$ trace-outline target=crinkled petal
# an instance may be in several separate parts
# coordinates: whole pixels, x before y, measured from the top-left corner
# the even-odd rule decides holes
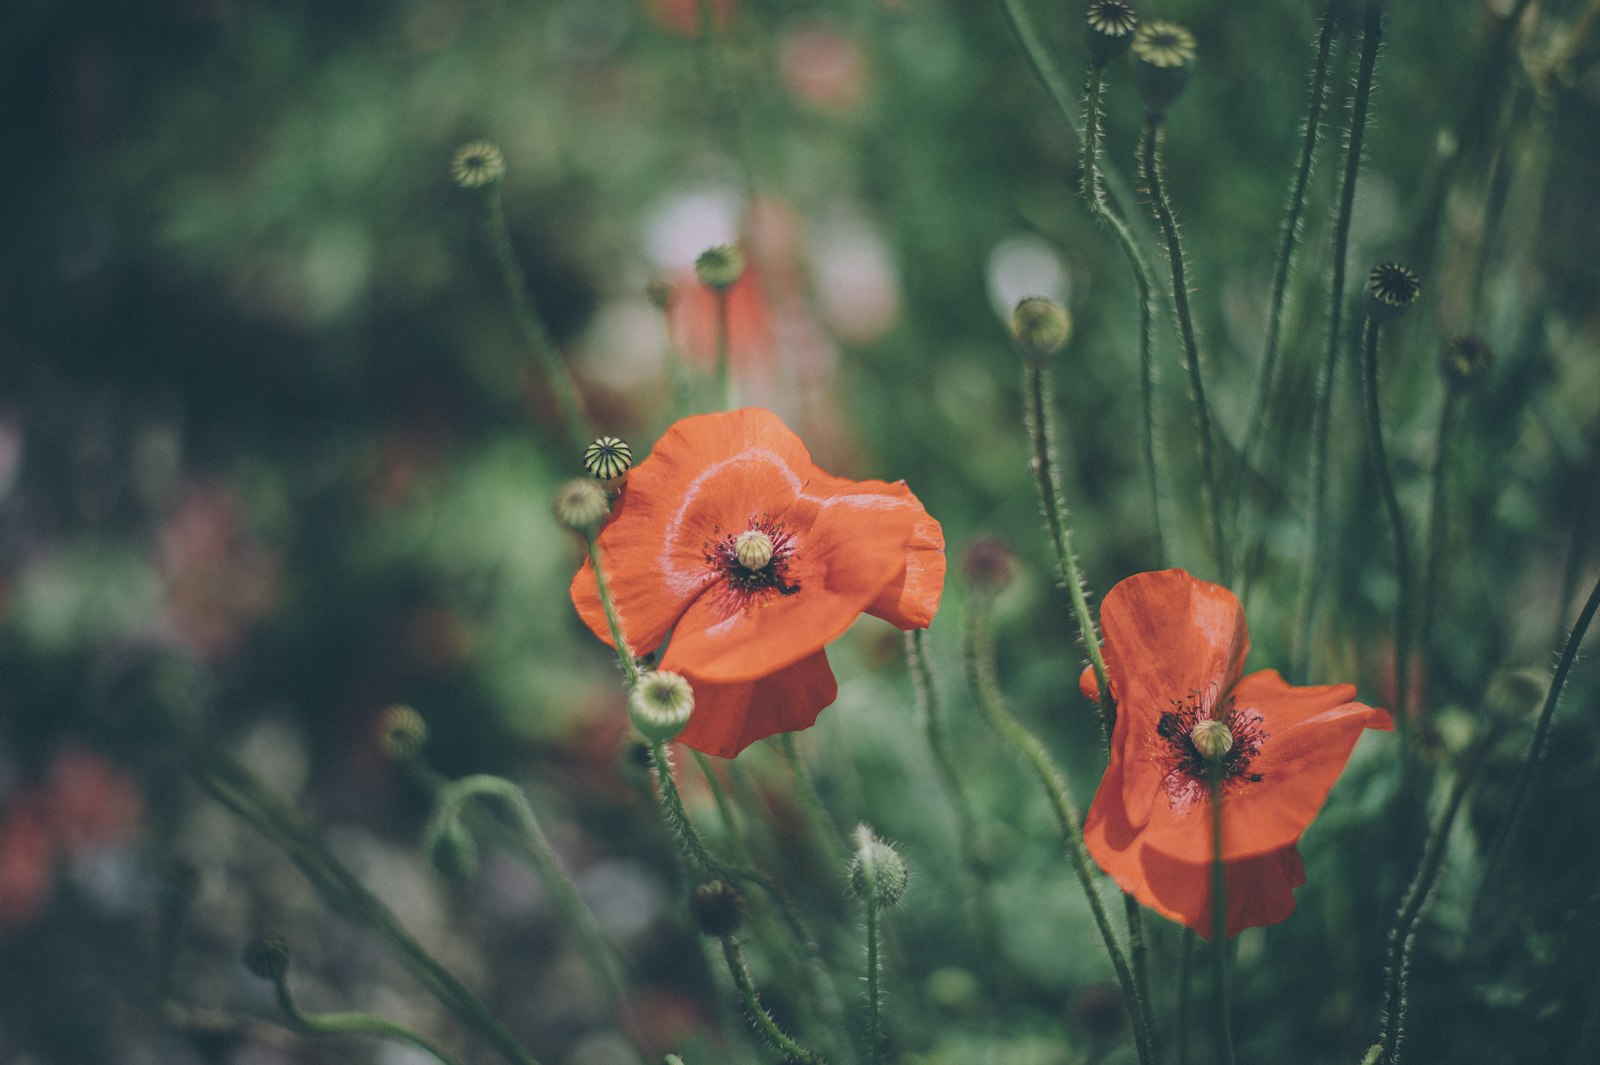
[[[1112,762],[1123,762],[1126,813],[1134,827],[1144,825],[1161,790],[1161,765],[1147,753],[1161,714],[1194,693],[1209,693],[1220,699],[1240,676],[1249,644],[1243,612],[1236,597],[1222,586],[1198,580],[1179,568],[1136,574],[1118,583],[1106,596],[1101,609],[1107,671],[1117,710],[1112,746]]]
[[[840,634],[901,575],[907,555],[906,548],[926,514],[912,496],[875,492],[870,490],[818,497],[808,489],[781,518],[783,531],[793,537],[787,575],[795,590],[786,595],[774,589],[744,595],[720,584],[709,588],[688,607],[674,634],[670,651],[687,671],[716,682],[751,681],[814,654]]]
[[[696,701],[689,724],[678,740],[703,753],[732,758],[754,741],[776,734],[807,729],[814,723],[820,711],[832,703],[837,695],[837,684],[824,652],[818,652],[784,669],[754,681],[718,684],[687,673]],[[678,669],[670,646],[662,668]]]
[[[1355,687],[1347,684],[1306,687],[1291,686],[1274,670],[1263,670],[1242,679],[1232,692],[1236,712],[1259,712],[1265,738],[1249,769],[1262,779],[1238,782],[1224,795],[1224,846],[1228,861],[1277,851],[1296,842],[1321,808],[1364,729],[1392,729],[1388,713],[1354,701]],[[1208,801],[1202,801],[1179,813],[1163,796],[1155,803],[1143,833],[1144,843],[1181,862],[1206,862],[1210,857]]]
[[[884,494],[902,498],[922,512],[916,522],[906,546],[903,570],[898,579],[885,588],[867,608],[866,612],[889,622],[902,630],[928,628],[939,608],[946,571],[945,542],[940,524],[923,510],[920,502],[902,482],[882,486],[887,490]],[[875,486],[881,482],[866,482]]]
[[[813,463],[803,443],[770,411],[752,408],[680,419],[665,433],[650,455],[631,471],[614,511],[598,538],[600,556],[625,635],[636,654],[656,648],[696,597],[720,577],[706,562],[706,547],[718,530],[742,532],[753,518],[788,512],[810,479],[823,473]],[[609,627],[599,600],[592,566],[586,562],[572,582],[571,597],[584,621],[603,641],[612,642]]]

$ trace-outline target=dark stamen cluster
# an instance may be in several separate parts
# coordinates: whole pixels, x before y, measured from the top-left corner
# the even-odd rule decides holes
[[[719,525],[713,531],[713,538],[705,544],[705,562],[726,579],[728,590],[746,599],[763,592],[771,590],[785,596],[793,594],[799,590],[799,583],[790,579],[788,573],[789,563],[794,551],[794,536],[783,529],[782,523],[763,515],[750,519],[747,529],[763,532],[770,538],[773,546],[772,556],[766,565],[756,570],[747,569],[738,558],[736,542],[741,532],[725,533]]]
[[[1262,728],[1260,715],[1249,710],[1237,710],[1230,696],[1221,706],[1212,706],[1214,697],[1196,690],[1185,699],[1172,701],[1174,709],[1161,714],[1155,727],[1159,739],[1156,755],[1167,767],[1163,780],[1170,799],[1175,807],[1185,809],[1205,794],[1211,779],[1211,764],[1196,746],[1191,735],[1196,725],[1203,720],[1216,719],[1226,724],[1233,738],[1232,746],[1221,758],[1222,787],[1231,791],[1244,784],[1261,782],[1262,774],[1251,771],[1251,766],[1267,736]]]

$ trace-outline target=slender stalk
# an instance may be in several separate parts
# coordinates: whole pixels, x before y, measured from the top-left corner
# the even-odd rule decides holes
[[[535,1060],[475,994],[419,944],[392,913],[345,868],[288,806],[265,788],[248,770],[222,752],[210,747],[195,747],[185,761],[185,767],[202,789],[269,839],[297,866],[327,903],[344,916],[376,932],[457,1020],[489,1042],[506,1060],[517,1065],[538,1065]]]
[[[1559,645],[1577,591],[1591,525],[1589,518],[1597,486],[1600,482],[1600,439],[1591,445],[1589,462],[1578,492],[1572,520],[1572,525],[1551,644]]]
[[[1447,472],[1451,446],[1460,405],[1460,392],[1455,386],[1447,386],[1440,413],[1436,437],[1430,487],[1428,532],[1417,646],[1425,662],[1430,660],[1434,616],[1437,605],[1439,573],[1446,552]]]
[[[1191,1007],[1192,961],[1197,938],[1193,930],[1185,927],[1181,941],[1178,976],[1177,1016],[1176,1020],[1178,1033],[1178,1065],[1189,1065],[1190,1051],[1190,1021]]]
[[[818,837],[818,842],[836,867],[842,867],[848,864],[839,833],[809,771],[799,753],[792,733],[784,733],[779,737],[784,759],[794,781],[813,833]]]
[[[1428,837],[1417,871],[1405,894],[1389,937],[1386,971],[1386,983],[1378,1061],[1382,1065],[1399,1065],[1406,1009],[1406,991],[1415,926],[1433,886],[1446,854],[1451,827],[1485,757],[1504,731],[1493,725],[1485,730],[1463,758],[1438,822]]]
[[[1217,1013],[1215,1026],[1219,1058],[1228,1065],[1234,1065],[1235,1059],[1232,1032],[1228,972],[1229,937],[1227,933],[1226,868],[1224,859],[1223,812],[1224,798],[1220,778],[1214,776],[1209,785],[1210,797],[1212,854],[1211,873],[1211,942]]]
[[[1083,839],[1079,816],[1062,771],[1056,766],[1042,742],[1017,720],[1005,703],[995,675],[988,606],[981,597],[975,597],[968,608],[965,659],[969,682],[984,716],[997,733],[1018,752],[1043,785],[1062,834],[1066,850],[1107,951],[1133,1021],[1133,1030],[1138,1058],[1143,1065],[1152,1063],[1149,1019],[1141,1005],[1129,966],[1118,942],[1097,889],[1092,864]]]
[[[1108,745],[1114,714],[1114,707],[1096,626],[1088,606],[1083,579],[1073,550],[1053,440],[1048,367],[1042,358],[1024,353],[1025,420],[1032,451],[1031,465],[1058,566],[1058,574],[1068,592],[1079,635],[1095,675],[1099,692],[1099,717],[1103,742]]]
[[[729,319],[729,289],[723,285],[713,288],[716,304],[716,356],[715,373],[718,401],[721,410],[733,410],[735,405],[735,396],[731,370]]]
[[[1151,1013],[1148,974],[1148,951],[1143,932],[1141,905],[1130,895],[1122,893],[1129,944],[1129,952],[1137,1007],[1140,1013],[1148,1018],[1152,1017]],[[1152,1018],[1148,1025],[1148,1035],[1152,1060],[1160,1061],[1162,1050],[1159,1033]]]
[[[505,214],[500,183],[495,182],[485,188],[486,225],[499,270],[518,325],[533,348],[559,406],[569,443],[575,452],[580,452],[596,435],[582,403],[570,372],[528,294],[525,276],[515,255]]]
[[[1146,114],[1141,154],[1143,172],[1156,218],[1168,251],[1175,311],[1195,409],[1196,426],[1202,466],[1202,488],[1211,523],[1214,549],[1222,584],[1231,584],[1232,557],[1222,524],[1222,502],[1218,489],[1210,414],[1205,395],[1199,345],[1190,308],[1185,258],[1174,213],[1164,188],[1160,154],[1163,126],[1160,116]]]
[[[884,1060],[881,1015],[881,966],[879,951],[878,906],[869,896],[865,901],[866,925],[866,992],[868,1005],[867,1046],[867,1059],[870,1065],[879,1065]]]
[[[1085,93],[1082,192],[1091,213],[1111,230],[1124,254],[1135,276],[1139,313],[1138,325],[1144,460],[1148,475],[1158,563],[1164,564],[1169,557],[1163,518],[1155,414],[1155,367],[1152,350],[1152,305],[1149,276],[1142,255],[1127,226],[1107,205],[1099,160],[1101,138],[1100,109],[1104,67],[1097,64],[1091,68]]]
[[[808,1065],[823,1065],[824,1059],[817,1053],[801,1045],[781,1029],[761,1003],[737,939],[731,935],[720,937],[722,949],[731,975],[753,1030],[772,1049],[785,1056],[787,1060]]]
[[[1327,341],[1323,362],[1314,385],[1315,403],[1312,428],[1311,496],[1308,523],[1307,551],[1303,559],[1302,596],[1296,643],[1295,665],[1297,676],[1304,679],[1309,667],[1313,631],[1325,572],[1324,561],[1328,522],[1326,511],[1329,448],[1335,370],[1341,340],[1349,237],[1377,53],[1382,34],[1382,0],[1368,0],[1362,35],[1362,48],[1352,102],[1345,165],[1334,229]]]
[[[1544,756],[1551,721],[1569,672],[1576,659],[1578,650],[1600,603],[1600,580],[1596,581],[1558,657],[1549,688],[1522,768],[1495,843],[1484,866],[1484,882],[1479,888],[1480,898],[1503,862],[1511,840],[1518,828],[1533,779]]]
[[[615,649],[630,689],[637,684],[640,678],[640,671],[635,657],[624,635],[620,619],[611,596],[595,536],[588,534],[585,538],[587,551],[596,579],[598,595],[607,618]]]
[[[421,1035],[393,1022],[370,1014],[354,1012],[310,1014],[301,1010],[293,999],[283,979],[273,980],[277,999],[283,1011],[297,1027],[310,1034],[323,1035],[357,1034],[378,1036],[409,1044],[432,1056],[444,1065],[458,1065],[457,1060]]]
[[[1290,188],[1288,212],[1284,223],[1269,300],[1266,340],[1251,411],[1245,423],[1246,428],[1234,484],[1232,510],[1236,522],[1242,506],[1244,482],[1254,468],[1256,452],[1267,418],[1268,406],[1277,375],[1283,313],[1289,280],[1298,245],[1307,188],[1314,168],[1327,89],[1329,61],[1338,21],[1333,8],[1343,0],[1330,0],[1328,11],[1324,14],[1317,44],[1299,162]]]

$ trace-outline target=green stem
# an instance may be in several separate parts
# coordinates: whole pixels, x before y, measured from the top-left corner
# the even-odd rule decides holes
[[[1411,580],[1409,554],[1402,513],[1387,456],[1382,433],[1378,391],[1378,369],[1379,323],[1369,315],[1364,329],[1361,362],[1361,387],[1367,447],[1394,543],[1397,588],[1395,632],[1395,720],[1402,742],[1408,734],[1410,721],[1408,712],[1410,681],[1409,675],[1411,635]]]
[[[1192,978],[1192,962],[1197,936],[1193,930],[1185,927],[1181,940],[1178,975],[1177,1016],[1176,1020],[1178,1033],[1178,1065],[1189,1065],[1190,1050],[1189,1027],[1191,1009],[1190,1005]]]
[[[500,273],[518,325],[533,348],[559,406],[569,442],[575,453],[579,453],[596,435],[583,406],[569,369],[564,362],[528,294],[526,280],[512,245],[500,185],[497,181],[486,188],[487,228]]]
[[[799,753],[792,733],[786,732],[780,735],[780,744],[784,759],[790,771],[813,833],[836,868],[844,868],[848,863],[839,832],[829,814],[813,779]]]
[[[457,1060],[419,1034],[380,1017],[358,1012],[310,1014],[303,1012],[293,1000],[284,981],[280,979],[274,982],[277,999],[284,1012],[296,1026],[311,1034],[322,1035],[360,1034],[378,1036],[409,1044],[427,1053],[445,1065],[458,1065]]]
[[[715,376],[718,393],[718,401],[722,410],[733,410],[735,405],[735,397],[731,371],[729,323],[729,288],[719,286],[714,289],[716,304],[716,361]]]
[[[1404,1032],[1406,993],[1414,928],[1433,886],[1447,851],[1450,831],[1462,802],[1476,777],[1477,770],[1503,732],[1497,725],[1485,730],[1463,758],[1438,822],[1428,837],[1417,871],[1405,894],[1389,937],[1382,1027],[1379,1040],[1381,1065],[1398,1065]]]
[[[1231,584],[1231,552],[1223,530],[1221,498],[1218,491],[1210,413],[1205,394],[1199,346],[1190,306],[1185,259],[1173,210],[1164,188],[1160,150],[1164,127],[1159,116],[1147,114],[1142,141],[1142,166],[1153,209],[1168,251],[1175,311],[1193,400],[1202,471],[1202,488],[1211,523],[1213,543],[1222,585]]]
[[[1368,0],[1362,38],[1362,48],[1352,102],[1345,164],[1333,240],[1328,331],[1324,359],[1314,385],[1315,399],[1312,429],[1311,493],[1307,545],[1302,571],[1302,596],[1296,642],[1295,667],[1297,678],[1304,679],[1309,669],[1313,632],[1325,573],[1326,505],[1334,380],[1342,332],[1346,262],[1354,200],[1359,174],[1374,71],[1382,30],[1382,0]]]
[[[1025,421],[1032,452],[1031,465],[1058,567],[1058,574],[1068,592],[1079,635],[1095,675],[1099,693],[1098,704],[1102,739],[1108,746],[1114,714],[1114,706],[1096,627],[1088,606],[1083,579],[1073,550],[1053,440],[1048,367],[1041,358],[1024,353]]]
[[[1329,9],[1324,15],[1317,45],[1299,163],[1291,184],[1288,212],[1284,223],[1271,290],[1265,348],[1251,411],[1245,423],[1246,430],[1234,483],[1233,511],[1236,521],[1241,508],[1245,480],[1254,468],[1256,451],[1264,429],[1271,395],[1277,376],[1283,312],[1289,279],[1295,259],[1306,193],[1314,167],[1327,86],[1329,61],[1338,22],[1334,8],[1344,0],[1329,0]]]
[[[619,615],[616,611],[602,563],[595,536],[588,534],[585,538],[587,551],[596,580],[598,596],[607,619],[616,652],[630,689],[639,683],[640,673],[636,659],[624,635]]]
[[[1212,855],[1211,870],[1211,942],[1217,1013],[1215,1026],[1219,1058],[1228,1065],[1234,1065],[1235,1057],[1232,1034],[1228,971],[1229,938],[1227,933],[1226,866],[1224,859],[1223,813],[1224,797],[1220,778],[1214,776],[1209,785],[1210,797]]]
[[[1436,436],[1430,487],[1428,532],[1417,646],[1425,662],[1430,660],[1434,617],[1437,605],[1439,572],[1446,552],[1447,471],[1451,445],[1460,402],[1459,389],[1448,385],[1441,409]]]
[[[485,1038],[505,1059],[517,1065],[538,1064],[471,990],[420,945],[397,918],[348,871],[299,819],[297,815],[236,761],[212,747],[195,747],[186,760],[186,768],[206,792],[268,838],[286,854],[328,904],[344,916],[378,933],[436,998],[462,1023]]]
[[[753,1029],[767,1045],[791,1061],[813,1065],[823,1065],[824,1060],[820,1055],[796,1042],[779,1027],[761,1003],[738,942],[734,936],[723,936],[720,940],[729,971]]]
[[[1143,1065],[1152,1063],[1149,1017],[1138,1007],[1140,1002],[1128,964],[1115,935],[1097,889],[1093,867],[1083,839],[1079,815],[1061,770],[1056,766],[1043,744],[1016,719],[1005,703],[995,675],[992,640],[988,630],[988,607],[981,597],[974,597],[968,609],[965,660],[969,682],[984,716],[997,733],[1019,753],[1043,785],[1062,834],[1066,850],[1107,951],[1133,1021],[1133,1030],[1138,1058]]]
[[[1142,444],[1149,484],[1158,562],[1164,565],[1169,557],[1162,510],[1155,411],[1155,367],[1152,349],[1152,307],[1150,279],[1142,255],[1127,226],[1106,204],[1098,153],[1101,139],[1100,100],[1103,84],[1103,66],[1094,66],[1088,77],[1084,118],[1082,192],[1091,213],[1112,231],[1135,276],[1139,314],[1138,330],[1143,428]]]
[[[872,899],[868,898],[865,903],[866,917],[866,992],[868,1004],[867,1059],[870,1065],[879,1065],[884,1059],[881,1020],[881,1004],[878,909]]]

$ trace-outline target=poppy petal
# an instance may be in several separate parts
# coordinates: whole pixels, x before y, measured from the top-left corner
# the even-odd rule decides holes
[[[824,652],[820,651],[784,669],[751,682],[719,684],[687,674],[696,697],[689,724],[678,739],[686,745],[704,753],[731,758],[757,740],[783,732],[804,730],[812,725],[821,711],[837,697],[837,684]],[[663,668],[676,668],[670,647]]]
[[[1243,612],[1235,595],[1223,587],[1194,578],[1180,568],[1136,574],[1118,583],[1107,595],[1100,610],[1108,676],[1118,709],[1112,742],[1113,762],[1120,757],[1125,767],[1125,803],[1131,825],[1143,827],[1161,790],[1162,767],[1146,751],[1161,716],[1177,702],[1195,694],[1220,699],[1240,676],[1249,643]]]
[[[905,548],[905,567],[899,578],[884,589],[865,611],[888,622],[903,630],[928,628],[939,608],[946,571],[945,542],[940,524],[924,511],[916,522]],[[884,488],[920,509],[922,505],[901,481]]]
[[[1280,923],[1294,911],[1296,901],[1292,890],[1307,883],[1298,850],[1292,846],[1241,860],[1229,860],[1225,865],[1226,934],[1231,937],[1246,928]],[[1144,847],[1141,855],[1145,873],[1146,895],[1139,896],[1141,902],[1160,913],[1191,928],[1206,939],[1212,939],[1211,912],[1211,863],[1198,864],[1181,861],[1150,847]]]
[[[902,574],[907,546],[926,512],[914,500],[870,491],[818,498],[807,492],[781,518],[783,529],[793,537],[787,572],[794,589],[790,594],[769,589],[749,595],[722,586],[709,588],[689,606],[675,632],[670,651],[688,672],[717,682],[750,681],[810,656],[853,624],[857,616]]]

